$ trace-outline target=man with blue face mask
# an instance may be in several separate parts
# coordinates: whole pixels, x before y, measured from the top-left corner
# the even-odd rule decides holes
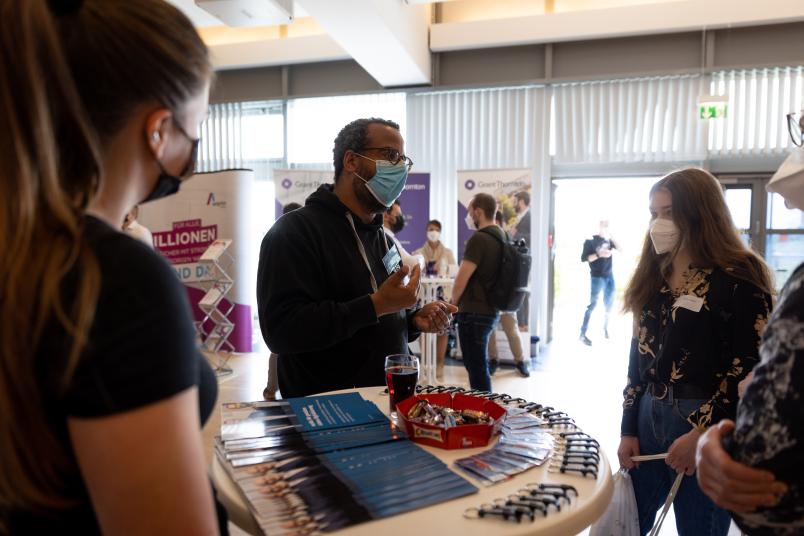
[[[323,185],[306,200],[305,206],[280,218],[263,239],[258,270],[257,293],[260,327],[267,346],[278,356],[279,390],[285,398],[311,395],[327,391],[384,384],[384,357],[391,354],[408,353],[408,344],[422,332],[441,332],[447,327],[456,308],[440,300],[414,311],[421,269],[402,266],[400,253],[394,243],[383,231],[383,214],[401,194],[412,162],[404,153],[404,143],[396,123],[381,119],[359,119],[345,126],[336,138],[333,152],[334,184]]]

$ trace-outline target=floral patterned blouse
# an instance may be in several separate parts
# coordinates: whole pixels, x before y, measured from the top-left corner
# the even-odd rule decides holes
[[[802,263],[787,282],[781,293],[779,302],[764,334],[760,353],[761,361],[739,404],[735,432],[726,445],[733,457],[739,462],[769,470],[788,485],[788,492],[783,495],[776,506],[748,514],[732,514],[743,531],[753,536],[778,535],[792,536],[804,534],[804,265]]]
[[[624,398],[621,435],[636,437],[639,401],[650,383],[691,386],[712,396],[686,418],[693,427],[703,430],[725,418],[734,418],[738,399],[737,385],[758,362],[758,348],[762,332],[768,320],[772,304],[771,297],[752,284],[733,276],[721,269],[700,269],[691,267],[686,274],[684,287],[676,293],[666,285],[644,306],[638,319],[637,335],[632,341]]]

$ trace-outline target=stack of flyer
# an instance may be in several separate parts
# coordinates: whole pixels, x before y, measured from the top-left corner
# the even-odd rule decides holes
[[[428,506],[477,492],[477,488],[451,470],[441,461],[413,443],[373,404],[356,393],[350,393],[274,401],[223,404],[221,434],[216,443],[216,454],[245,496],[258,524],[266,534],[291,535],[322,533]]]

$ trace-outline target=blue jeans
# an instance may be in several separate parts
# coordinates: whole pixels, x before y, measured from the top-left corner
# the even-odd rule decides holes
[[[471,388],[487,391],[491,391],[491,384],[488,366],[488,357],[487,350],[489,338],[500,315],[496,314],[457,313],[456,320],[464,365],[468,373]]]
[[[675,399],[667,398],[659,400],[645,392],[640,401],[638,423],[639,448],[642,455],[666,453],[674,440],[691,430],[692,426],[685,419],[705,401],[700,399]],[[731,518],[727,511],[716,506],[701,490],[694,475],[690,476],[685,475],[673,503],[677,529],[679,536],[727,536]],[[641,462],[639,468],[630,471],[637,503],[640,531],[643,536],[649,532],[655,521],[657,511],[663,506],[677,473],[662,460]]]
[[[591,291],[590,302],[586,310],[581,330],[581,335],[585,335],[591,315],[597,304],[599,294],[603,289],[604,299],[604,304],[606,312],[605,322],[604,326],[607,331],[608,324],[608,315],[612,308],[615,288],[615,282],[613,276],[609,275],[608,277],[591,277]]]

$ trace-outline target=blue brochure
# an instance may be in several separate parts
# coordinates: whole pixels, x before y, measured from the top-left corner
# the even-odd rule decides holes
[[[346,394],[328,395],[288,399],[287,401],[298,420],[304,432],[309,432],[381,422],[389,422],[386,416],[372,403],[363,399],[359,393],[344,393]]]

